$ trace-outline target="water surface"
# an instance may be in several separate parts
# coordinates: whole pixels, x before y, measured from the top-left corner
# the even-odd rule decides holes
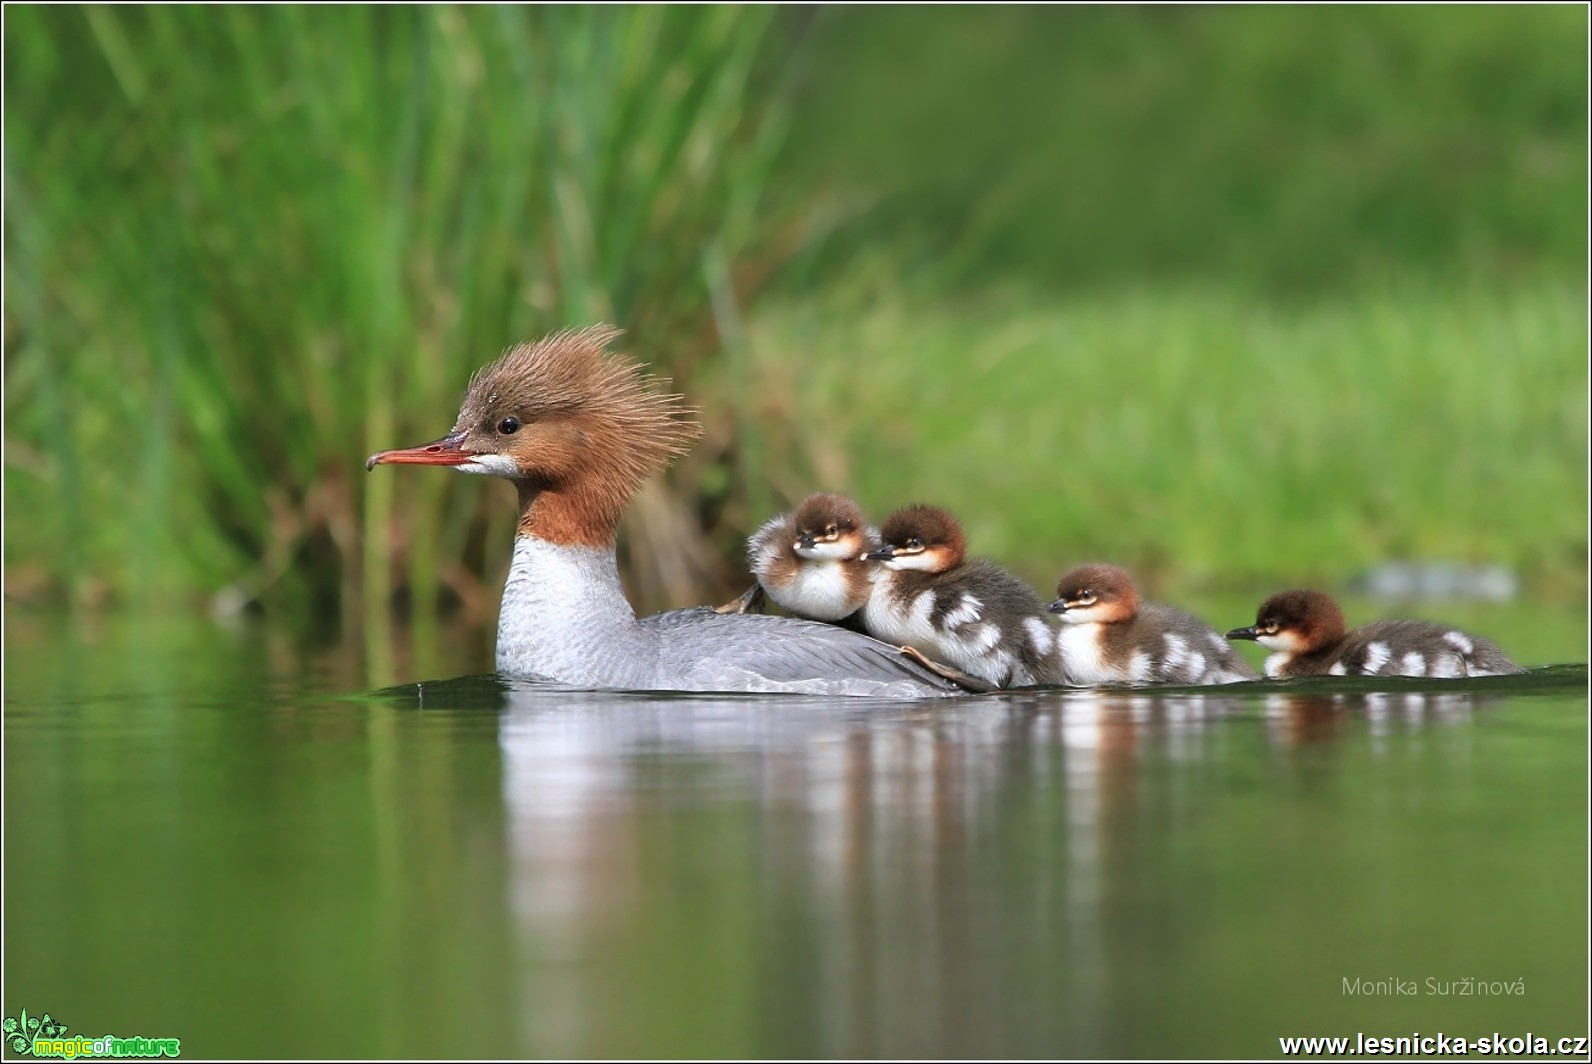
[[[8,617],[5,728],[5,1013],[49,1011],[79,1034],[178,1036],[188,1056],[885,1056],[1276,1055],[1282,1034],[1584,1034],[1587,993],[1587,675],[1583,665],[1488,680],[1256,684],[1206,692],[1036,692],[911,704],[783,698],[614,695],[460,679],[364,695],[348,669],[254,630],[231,633],[196,624],[57,625]],[[1345,991],[1346,981],[1415,983],[1415,994]],[[1464,982],[1520,984],[1524,994],[1463,995]]]

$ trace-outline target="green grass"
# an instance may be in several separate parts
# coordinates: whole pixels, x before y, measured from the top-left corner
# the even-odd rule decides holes
[[[956,290],[1001,276],[1072,287],[1189,279],[1271,291],[1311,291],[1415,272],[1511,281],[1551,267],[1581,274],[1586,258],[1587,11],[1582,5],[1425,7],[1055,7],[838,10],[819,22],[791,132],[791,161],[804,187],[823,187],[856,215],[829,249],[827,265],[886,239],[910,270]]]
[[[754,340],[767,394],[787,396],[775,418],[794,424],[790,446],[805,446],[807,475],[780,487],[793,497],[810,487],[854,491],[875,518],[908,501],[940,501],[962,515],[975,551],[1003,560],[1043,587],[1074,563],[1105,558],[1131,565],[1154,587],[1225,588],[1320,582],[1332,586],[1382,561],[1407,559],[1503,563],[1521,570],[1536,592],[1563,599],[1585,594],[1587,535],[1586,302],[1580,285],[1547,281],[1507,289],[1407,286],[1300,301],[1256,302],[1221,288],[1160,288],[1055,298],[1014,291],[934,304],[864,287],[843,298],[788,305],[762,318]]]
[[[14,591],[147,607],[204,597],[226,609],[259,600],[287,613],[322,612],[379,621],[402,590],[419,618],[434,616],[442,588],[473,594],[485,544],[507,542],[514,514],[504,498],[454,477],[366,477],[361,458],[375,449],[429,440],[448,428],[470,372],[511,343],[573,324],[612,319],[628,327],[653,363],[685,380],[719,349],[719,321],[737,306],[730,270],[779,259],[759,203],[782,125],[758,64],[772,13],[756,8],[22,8],[6,11],[6,273],[7,567]],[[665,491],[641,515],[666,540],[685,505]],[[673,553],[686,573],[720,564],[711,552],[688,544]],[[645,591],[662,581],[646,550],[635,549],[633,572]]]

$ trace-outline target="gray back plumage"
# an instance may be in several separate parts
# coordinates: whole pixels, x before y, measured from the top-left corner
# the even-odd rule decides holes
[[[1373,622],[1352,630],[1326,656],[1328,670],[1334,664],[1341,664],[1344,672],[1351,675],[1459,677],[1481,674],[1509,674],[1523,671],[1492,641],[1426,621],[1393,619]]]
[[[775,691],[907,698],[959,693],[961,689],[912,662],[896,648],[865,635],[829,624],[767,615],[722,615],[704,607],[669,611],[640,619],[636,625],[659,639],[658,676],[669,689]]]

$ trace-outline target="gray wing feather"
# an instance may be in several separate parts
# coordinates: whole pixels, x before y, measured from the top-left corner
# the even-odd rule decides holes
[[[883,697],[922,697],[960,693],[960,687],[912,662],[897,649],[876,639],[829,624],[767,615],[720,615],[705,607],[671,611],[644,618],[638,624],[660,634],[659,675],[686,689],[723,689],[732,681],[735,689],[802,692],[816,694],[865,694]]]

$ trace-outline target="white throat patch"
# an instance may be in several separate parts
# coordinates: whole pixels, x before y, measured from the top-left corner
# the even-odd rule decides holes
[[[481,454],[473,457],[471,461],[453,467],[459,472],[472,475],[492,475],[512,479],[520,477],[520,472],[514,460],[507,455],[497,454]]]
[[[899,571],[913,570],[918,571],[939,571],[944,567],[937,551],[925,550],[916,553],[908,554],[897,554],[881,563],[888,569]]]
[[[799,557],[815,560],[832,560],[837,561],[854,559],[862,552],[861,548],[846,539],[838,539],[830,542],[817,542],[811,547],[792,546],[794,551]]]

